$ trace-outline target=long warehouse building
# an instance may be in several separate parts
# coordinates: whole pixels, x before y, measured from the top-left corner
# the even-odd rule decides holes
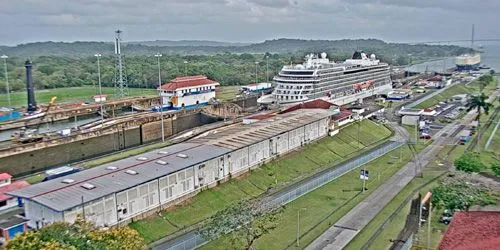
[[[273,158],[298,148],[312,141],[326,136],[333,125],[331,117],[339,113],[338,107],[326,105],[328,107],[316,108],[294,109],[276,114],[257,115],[244,120],[244,122],[224,127],[196,137],[187,142],[181,143],[106,164],[73,174],[37,184],[9,193],[10,195],[21,198],[25,209],[25,216],[29,220],[28,225],[33,228],[39,228],[47,224],[60,221],[73,222],[80,215],[99,226],[110,226],[129,222],[135,218],[142,218],[191,197],[200,191],[248,171]]]

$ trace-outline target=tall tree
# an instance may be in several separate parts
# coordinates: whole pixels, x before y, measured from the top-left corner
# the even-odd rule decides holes
[[[467,107],[467,111],[470,111],[475,109],[477,112],[476,120],[477,122],[478,137],[477,138],[478,142],[480,141],[481,137],[480,128],[480,120],[481,114],[484,112],[487,116],[489,113],[489,109],[493,106],[491,103],[487,102],[488,96],[487,96],[483,93],[479,94],[481,95],[474,95],[468,100]],[[476,145],[477,146],[479,143],[476,144]]]
[[[210,240],[216,239],[223,235],[229,235],[231,243],[230,249],[253,249],[253,246],[256,240],[267,234],[277,227],[277,221],[281,213],[281,209],[265,211],[262,203],[258,201],[251,201],[245,200],[221,210],[211,217],[208,222],[203,225],[199,232],[205,239]]]

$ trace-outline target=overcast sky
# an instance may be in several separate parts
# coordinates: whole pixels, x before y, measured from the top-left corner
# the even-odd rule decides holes
[[[0,44],[9,45],[39,41],[74,41],[78,40],[113,41],[113,31],[119,28],[124,31],[123,41],[200,39],[221,41],[254,42],[283,37],[290,38],[316,39],[377,38],[389,41],[421,41],[451,39],[469,39],[473,22],[476,26],[476,38],[495,38],[500,36],[500,0],[301,0],[0,0]]]

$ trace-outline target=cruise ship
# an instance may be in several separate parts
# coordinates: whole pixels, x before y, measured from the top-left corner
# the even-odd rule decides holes
[[[457,56],[455,59],[456,63],[457,71],[463,71],[478,70],[480,65],[481,59],[480,54],[473,54],[471,55],[467,54],[465,55]]]
[[[275,90],[269,95],[263,96],[257,101],[261,104],[269,104],[273,103],[282,104],[296,103],[314,99],[325,99],[337,105],[342,105],[362,100],[364,98],[379,94],[386,94],[392,90],[389,65],[385,63],[381,63],[373,54],[368,57],[364,52],[358,51],[353,54],[352,59],[348,59],[344,62],[337,63],[328,59],[326,53],[321,53],[320,55],[312,54],[307,55],[303,64],[284,66],[277,76],[272,79],[276,85]]]

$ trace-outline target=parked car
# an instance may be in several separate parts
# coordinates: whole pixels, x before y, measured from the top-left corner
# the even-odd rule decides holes
[[[420,135],[420,139],[431,139],[431,135],[426,133],[421,133]]]
[[[451,222],[453,214],[452,216],[452,214],[450,210],[446,209],[443,213],[439,220],[439,222],[443,223],[443,224],[447,225]]]

